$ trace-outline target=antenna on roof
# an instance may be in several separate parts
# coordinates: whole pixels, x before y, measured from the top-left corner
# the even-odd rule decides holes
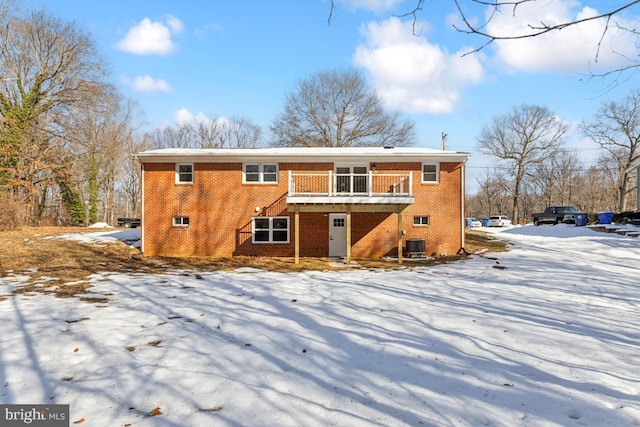
[[[446,140],[448,136],[445,132],[442,132],[441,137],[441,148],[444,152],[446,149]]]

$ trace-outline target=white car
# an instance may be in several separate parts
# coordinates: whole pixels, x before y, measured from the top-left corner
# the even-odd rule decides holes
[[[472,228],[478,227],[482,227],[482,225],[481,221],[475,218],[467,218],[466,220],[468,228],[469,227],[474,227]]]
[[[513,223],[511,221],[508,217],[500,215],[499,215],[497,216],[490,216],[489,221],[489,226],[492,227],[504,227],[509,226]]]

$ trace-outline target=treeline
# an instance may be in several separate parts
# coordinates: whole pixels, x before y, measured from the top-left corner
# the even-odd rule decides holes
[[[627,191],[626,206],[622,209],[618,209],[619,189],[618,182],[615,178],[616,174],[612,169],[612,164],[600,164],[583,169],[578,160],[576,164],[564,165],[556,169],[554,165],[550,165],[539,178],[532,177],[519,199],[519,218],[517,222],[523,223],[530,222],[532,213],[542,211],[548,205],[570,205],[594,216],[597,212],[635,210],[637,205],[635,185],[630,185]],[[479,180],[479,190],[467,198],[467,212],[469,217],[485,218],[491,215],[504,214],[512,217],[513,196],[512,185],[507,178],[494,176],[505,171],[488,171],[488,175]],[[629,177],[631,182],[635,181],[635,174]]]
[[[140,120],[135,102],[123,97],[109,80],[105,62],[88,33],[77,26],[41,12],[18,14],[0,0],[0,229],[9,229],[24,225],[85,225],[97,222],[116,223],[116,216],[140,216],[140,185],[139,166],[133,154],[148,149],[175,147],[194,148],[248,148],[260,146],[404,146],[416,143],[414,124],[395,113],[386,112],[379,97],[367,87],[361,75],[353,70],[324,72],[300,81],[292,93],[287,95],[283,109],[270,126],[270,142],[265,140],[262,129],[250,119],[239,117],[199,118],[179,125],[139,132]],[[496,166],[480,180],[478,193],[468,197],[468,216],[484,217],[494,214],[508,214],[516,221],[528,220],[531,212],[550,204],[572,204],[585,211],[622,210],[635,206],[635,181],[629,167],[637,160],[640,137],[640,92],[635,91],[623,100],[604,104],[594,120],[573,130],[544,107],[527,105],[517,107],[486,126],[478,136],[479,148],[496,160]],[[564,149],[568,134],[577,131],[603,149],[596,166],[582,166],[578,155]]]
[[[130,154],[135,150],[132,126],[132,107],[106,79],[105,65],[89,35],[77,26],[40,12],[16,15],[4,2],[0,8],[0,205],[0,228],[7,229],[22,224],[84,224],[101,220],[112,220],[116,207],[116,187],[127,200],[125,204],[131,211],[137,210],[138,190],[126,186],[136,181]]]
[[[254,147],[261,140],[261,129],[248,119],[236,118],[202,119],[178,126],[141,133],[137,131],[140,122],[134,101],[124,98],[109,81],[105,62],[90,36],[74,23],[68,23],[42,12],[19,13],[0,0],[0,229],[10,229],[23,225],[86,225],[98,222],[115,223],[118,216],[140,216],[140,168],[133,154],[146,149],[170,147]]]
[[[585,212],[594,214],[603,211],[623,211],[637,209],[637,176],[635,167],[640,160],[640,90],[633,90],[622,100],[603,103],[592,121],[585,121],[575,129],[559,120],[557,116],[544,107],[527,105],[516,107],[509,113],[494,119],[492,123],[483,128],[478,138],[481,151],[496,160],[496,168],[488,169],[486,175],[478,180],[479,192],[467,199],[467,216],[486,217],[497,214],[507,214],[516,222],[529,222],[532,213],[543,209],[548,205],[572,205]],[[595,165],[584,165],[579,155],[580,149],[573,151],[566,149],[566,140],[570,132],[578,132],[581,137],[599,147],[599,153]]]

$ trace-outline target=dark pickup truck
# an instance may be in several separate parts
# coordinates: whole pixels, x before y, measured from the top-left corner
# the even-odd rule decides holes
[[[122,218],[117,218],[117,224],[119,227],[132,228],[136,228],[141,226],[141,219],[139,218],[132,218],[120,217]]]
[[[542,224],[575,223],[575,216],[581,213],[579,210],[572,206],[548,206],[543,213],[532,213],[534,226]]]

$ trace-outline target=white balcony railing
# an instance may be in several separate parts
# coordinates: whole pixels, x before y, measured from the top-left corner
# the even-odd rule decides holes
[[[338,174],[331,171],[323,173],[294,173],[289,170],[288,181],[288,197],[295,197],[301,196],[308,197],[335,197],[348,196],[381,197],[412,197],[412,178],[410,173],[400,174],[374,173],[370,171],[365,174]]]

